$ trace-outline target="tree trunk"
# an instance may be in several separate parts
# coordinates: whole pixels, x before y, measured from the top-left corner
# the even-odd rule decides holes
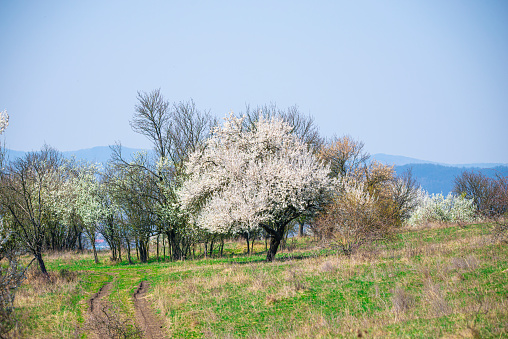
[[[166,259],[166,248],[165,239],[165,235],[163,232],[162,236],[162,240],[163,256],[163,260],[165,263]]]
[[[160,234],[157,234],[157,245],[156,249],[157,257],[157,262],[159,262],[159,240]]]
[[[266,261],[268,262],[272,262],[275,258],[278,248],[282,239],[282,236],[272,236],[270,239],[270,246],[268,250],[267,255]]]
[[[36,253],[35,256],[37,260],[42,273],[46,276],[49,276],[45,266],[45,264],[42,257],[42,253]]]
[[[129,264],[133,264],[131,256],[131,248],[129,239],[126,239],[127,246],[127,250],[128,260]]]
[[[266,229],[264,230],[269,231],[270,239],[270,246],[267,252],[267,259],[266,257],[267,262],[272,262],[275,258],[278,249],[281,242],[284,238],[284,236],[286,224],[281,223],[275,226],[275,229]]]
[[[304,231],[304,223],[299,223],[299,237],[303,237],[305,236]]]
[[[168,255],[170,258],[171,263],[173,261],[173,257],[171,244],[168,238],[168,251],[169,251]]]
[[[139,247],[138,245],[139,254],[139,258],[142,263],[146,263],[148,258],[147,255],[147,249],[146,245],[144,241],[139,241]]]
[[[139,241],[137,238],[135,244],[136,247],[136,251],[137,259],[140,260],[139,247]]]
[[[113,243],[110,245],[111,251],[111,259],[112,261],[116,261],[117,259],[116,247]]]
[[[82,237],[82,232],[79,232],[78,239],[78,250],[81,254],[83,252]]]
[[[119,239],[117,243],[118,251],[119,262],[122,262],[122,254],[121,249],[122,245],[120,241]]]
[[[180,247],[178,242],[176,238],[176,234],[174,230],[171,230],[166,232],[166,234],[168,238],[168,243],[170,246],[171,250],[171,254],[172,260],[180,260],[182,257],[182,252],[184,249]]]
[[[95,264],[99,264],[99,263],[96,247],[95,243],[95,239],[93,239],[92,244],[93,251],[94,255],[94,258]]]
[[[246,233],[245,237],[247,244],[247,254],[250,254],[250,246],[249,239],[249,235],[250,234]]]
[[[210,244],[210,255],[209,253],[210,258],[212,258],[213,250],[214,241],[213,238]]]

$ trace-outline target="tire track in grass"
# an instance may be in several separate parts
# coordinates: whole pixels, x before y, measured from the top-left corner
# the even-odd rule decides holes
[[[109,294],[112,286],[112,282],[108,282],[101,287],[98,292],[92,295],[92,296],[88,301],[88,326],[87,326],[90,330],[92,338],[103,339],[110,338],[108,329],[104,324],[104,320],[105,310],[108,306],[106,301],[104,300]]]
[[[134,294],[134,302],[136,321],[143,331],[145,338],[154,339],[165,338],[169,337],[165,334],[162,321],[158,318],[155,312],[146,296],[146,293],[149,287],[149,283],[146,281],[142,281],[139,285]]]

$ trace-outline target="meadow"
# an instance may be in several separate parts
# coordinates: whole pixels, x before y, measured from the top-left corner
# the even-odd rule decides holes
[[[39,274],[36,266],[30,268],[23,286],[18,290],[15,302],[18,325],[11,335],[24,338],[89,338],[106,337],[129,338],[155,337],[182,338],[334,338],[338,337],[395,338],[496,338],[508,336],[508,245],[491,239],[491,225],[483,223],[465,225],[451,224],[429,224],[419,228],[403,229],[390,240],[366,245],[349,257],[321,244],[312,237],[289,239],[285,250],[278,253],[274,262],[266,263],[265,242],[257,241],[253,254],[247,256],[244,242],[226,242],[222,258],[215,252],[215,257],[173,262],[156,259],[152,252],[148,263],[110,262],[108,252],[100,252],[100,264],[94,264],[93,254],[46,254],[45,259],[52,279],[48,280]],[[139,322],[141,312],[146,312],[142,316],[152,324]]]

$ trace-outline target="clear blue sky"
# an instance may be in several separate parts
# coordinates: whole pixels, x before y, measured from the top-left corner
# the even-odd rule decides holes
[[[194,100],[199,108],[207,109],[220,118],[230,111],[242,112],[246,104],[257,105],[275,102],[280,108],[297,104],[301,111],[314,116],[324,136],[349,134],[363,141],[370,153],[388,153],[447,163],[508,162],[508,1],[227,1],[18,1],[0,0],[0,110],[7,109],[11,122],[5,133],[7,147],[16,150],[38,150],[45,142],[63,151],[113,144],[117,140],[129,147],[150,148],[149,143],[129,127],[138,90],[147,91],[160,87],[170,101]]]

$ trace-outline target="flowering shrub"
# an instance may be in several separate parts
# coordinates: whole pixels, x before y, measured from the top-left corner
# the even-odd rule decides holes
[[[428,222],[471,222],[475,220],[475,206],[472,199],[468,199],[463,196],[457,196],[450,193],[446,198],[441,194],[434,194],[430,195],[422,190],[421,189],[418,199],[418,204],[414,212],[407,221],[407,224],[412,225],[416,225]]]
[[[370,194],[364,183],[351,178],[344,177],[338,180],[336,192],[331,202],[314,222],[313,231],[323,240],[330,243],[331,246],[337,248],[347,255],[353,254],[357,248],[364,244],[374,240],[383,238],[388,233],[389,229],[388,225],[380,214],[378,208],[378,198]]]

